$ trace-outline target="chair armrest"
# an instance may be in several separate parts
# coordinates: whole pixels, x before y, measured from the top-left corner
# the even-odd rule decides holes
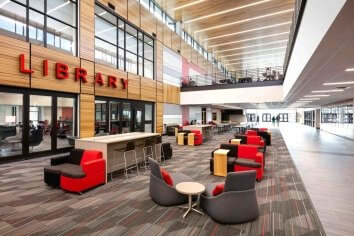
[[[258,163],[262,164],[262,167],[264,162],[263,157],[264,159],[263,153],[259,152],[257,152],[257,153],[254,160]]]
[[[83,170],[87,175],[95,173],[99,171],[104,171],[106,166],[105,165],[105,160],[103,159],[99,159],[95,160],[83,163]]]
[[[51,165],[58,165],[62,164],[67,163],[70,156],[71,155],[66,155],[68,156],[63,156],[51,158]]]
[[[265,145],[265,144],[264,140],[261,140],[260,142],[260,146],[264,147]]]

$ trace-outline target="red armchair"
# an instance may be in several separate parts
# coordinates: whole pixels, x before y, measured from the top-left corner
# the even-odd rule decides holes
[[[66,167],[61,170],[60,183],[61,188],[68,191],[80,193],[80,194],[84,191],[101,184],[105,184],[106,170],[105,172],[106,166],[105,161],[102,157],[102,152],[93,150],[86,150],[82,152],[81,160],[80,160],[79,165],[71,165]]]
[[[247,130],[246,135],[249,136],[247,135],[257,136],[258,134],[258,132],[253,130]]]
[[[203,137],[200,131],[198,130],[191,130],[192,133],[194,133],[194,143],[195,147],[197,145],[201,145],[203,140]]]
[[[260,148],[265,148],[265,143],[260,136],[256,136],[248,135],[247,138],[247,145],[252,145],[256,146]]]
[[[234,170],[235,172],[242,171],[255,170],[257,171],[256,178],[258,182],[262,180],[263,176],[264,162],[264,157],[262,153],[258,151],[257,147],[255,146],[243,145],[238,145],[238,157],[235,161]]]

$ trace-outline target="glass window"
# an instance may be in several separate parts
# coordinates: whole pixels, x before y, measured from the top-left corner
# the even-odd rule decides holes
[[[43,33],[44,31],[44,15],[31,10],[29,12],[29,41],[32,43],[39,45],[44,45]]]
[[[0,13],[0,26],[1,32],[8,36],[13,37],[19,38],[24,40],[26,35],[26,8],[20,5],[13,2],[6,1],[2,1],[1,5],[2,5]]]
[[[127,50],[135,54],[137,54],[137,38],[127,33],[126,34],[126,50]]]
[[[124,70],[124,61],[125,63],[124,54],[124,50],[121,48],[119,48],[118,54],[119,52],[118,59],[118,64],[119,62],[118,68],[122,70]]]
[[[48,18],[47,21],[47,45],[49,48],[60,49],[63,51],[70,52],[74,55],[76,54],[76,29],[67,25],[61,23],[61,22]]]
[[[143,43],[140,39],[138,42],[138,54],[139,56],[143,56]]]
[[[153,78],[153,64],[152,62],[145,59],[144,62],[144,77],[151,78]]]
[[[44,12],[44,0],[29,0],[29,6],[41,12]]]
[[[102,133],[108,133],[107,125],[106,120],[106,101],[96,100],[95,101],[95,133],[96,135]]]
[[[123,30],[121,29],[119,29],[118,32],[118,45],[122,48],[126,47],[125,46],[124,40],[125,36],[123,35],[125,35]]]
[[[152,61],[153,61],[153,47],[145,43],[144,48],[144,57],[149,60]]]
[[[75,4],[70,1],[66,0],[54,0],[56,1],[50,0],[52,1],[47,1],[47,13],[48,15],[60,20],[72,26],[76,26],[76,9]]]
[[[138,74],[141,76],[143,76],[143,59],[144,58],[140,57],[138,59],[138,68],[139,66],[138,70]]]
[[[58,127],[57,136],[57,148],[63,148],[73,146],[73,143],[69,140],[74,136],[75,126],[75,99],[73,98],[58,97],[57,100],[57,129]]]
[[[117,63],[117,49],[116,47],[97,38],[95,40],[95,59],[101,63],[106,64],[111,66],[116,67]]]
[[[22,139],[23,117],[23,94],[8,93],[0,92],[0,158],[8,156],[21,155],[22,153]]]
[[[126,52],[126,70],[129,72],[137,74],[137,57],[136,55],[129,52]]]
[[[162,12],[160,8],[155,5],[155,16],[156,16],[158,20],[162,21]]]
[[[112,44],[117,45],[117,29],[116,25],[114,25],[100,18],[96,17],[95,20],[95,25],[96,29],[95,32],[95,36],[107,41],[108,42],[109,42]]]
[[[110,101],[110,134],[118,134],[119,132],[119,120],[120,122],[119,115],[119,102],[114,101]]]
[[[137,29],[136,29],[128,24],[126,24],[126,32],[134,36],[135,37],[137,37],[138,36]]]
[[[153,104],[145,104],[145,121],[152,121],[153,116],[152,105]]]
[[[166,16],[166,23],[169,28],[173,31],[175,31],[175,23],[174,22],[170,17]]]
[[[140,0],[141,5],[147,9],[149,9],[149,0]]]

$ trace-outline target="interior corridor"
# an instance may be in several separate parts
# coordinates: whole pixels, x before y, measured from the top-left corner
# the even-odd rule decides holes
[[[354,142],[326,132],[302,125],[292,124],[282,124],[280,129],[289,151],[300,174],[325,230],[328,235],[354,235],[354,228],[353,224],[354,214],[354,206],[352,203],[354,196]]]

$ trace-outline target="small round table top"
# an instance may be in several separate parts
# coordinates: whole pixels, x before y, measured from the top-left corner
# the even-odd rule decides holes
[[[180,182],[182,183],[177,184],[175,188],[180,193],[190,195],[196,195],[201,193],[205,191],[205,187],[204,185],[197,182]]]

